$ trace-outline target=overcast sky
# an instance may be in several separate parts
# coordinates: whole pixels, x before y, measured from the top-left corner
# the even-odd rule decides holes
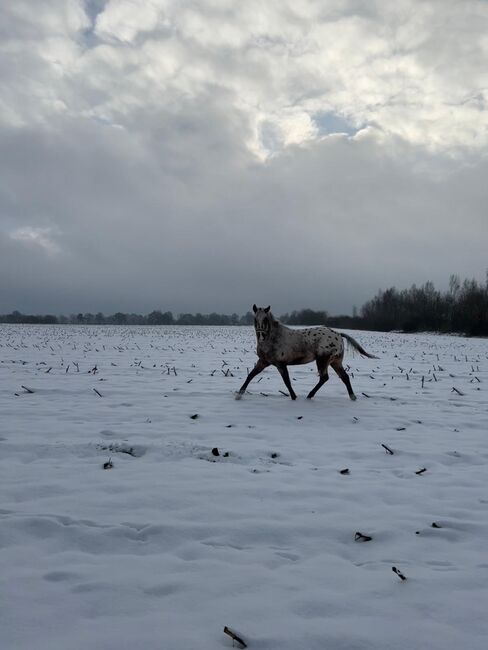
[[[488,2],[484,0],[19,0],[0,0],[0,314],[16,309],[26,312],[51,313],[171,310],[245,313],[253,303],[272,306],[276,313],[306,307],[349,313],[382,288],[432,282],[446,289],[450,273],[484,280],[488,259]]]

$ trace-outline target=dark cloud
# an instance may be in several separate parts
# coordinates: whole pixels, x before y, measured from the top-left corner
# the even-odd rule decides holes
[[[214,26],[222,26],[211,44],[208,25],[200,23],[201,9],[179,11],[174,3],[150,2],[138,23],[129,3],[68,3],[60,13],[54,0],[27,37],[23,9],[9,14],[11,37],[18,47],[29,37],[37,47],[3,64],[3,101],[0,105],[0,312],[16,309],[41,312],[106,311],[246,311],[253,302],[271,304],[277,312],[306,306],[349,313],[382,287],[432,281],[446,287],[450,273],[483,278],[488,240],[485,211],[487,162],[479,142],[445,131],[444,141],[438,131],[464,115],[463,134],[483,133],[483,96],[448,120],[446,102],[459,80],[447,90],[437,88],[429,117],[424,103],[415,111],[403,95],[394,99],[385,91],[384,69],[395,60],[390,42],[364,30],[364,21],[379,21],[378,15],[359,16],[350,2],[341,20],[346,21],[337,45],[317,50],[313,38],[306,42],[296,32],[307,18],[305,5],[294,6],[301,16],[294,22],[281,11],[275,14],[283,28],[279,35],[269,26],[269,39],[257,42],[245,12],[234,30],[228,15],[209,10]],[[337,77],[320,78],[315,66],[352,46],[360,34],[378,78],[367,74],[366,62],[357,60],[367,76],[344,87]],[[357,113],[350,108],[361,85],[383,108],[361,100]],[[295,55],[285,80],[281,57],[285,49]],[[398,18],[385,13],[383,29],[392,31]],[[343,75],[360,55],[350,49],[351,62],[345,61]],[[418,30],[429,33],[428,22],[418,22]],[[427,116],[433,129],[424,136]],[[309,89],[300,104],[296,94]],[[466,80],[466,92],[478,83]]]

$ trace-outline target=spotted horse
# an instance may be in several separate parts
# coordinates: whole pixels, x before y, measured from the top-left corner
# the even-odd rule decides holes
[[[305,364],[315,361],[317,365],[319,380],[306,397],[310,400],[329,378],[328,371],[329,365],[333,368],[345,385],[351,400],[356,400],[349,377],[342,364],[344,353],[344,339],[362,355],[373,359],[377,357],[365,351],[359,343],[351,336],[343,333],[339,333],[327,327],[323,326],[301,329],[292,329],[284,325],[275,318],[271,312],[270,307],[262,308],[253,305],[255,330],[257,341],[257,352],[258,360],[236,395],[236,399],[240,399],[245,392],[250,382],[268,366],[273,365],[278,369],[293,401],[297,398],[292,386],[288,371],[288,366]]]

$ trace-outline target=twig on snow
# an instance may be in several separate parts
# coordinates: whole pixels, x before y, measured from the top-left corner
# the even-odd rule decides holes
[[[238,636],[235,632],[226,626],[225,626],[223,632],[224,630],[224,633],[231,637],[233,641],[237,642],[242,648],[246,648],[247,644],[243,641],[243,639]]]
[[[355,534],[355,541],[367,542],[372,540],[372,537],[364,534],[358,531]]]
[[[405,575],[400,572],[397,568],[393,566],[392,569],[393,572],[403,581],[404,581],[407,579]]]
[[[394,451],[392,450],[386,445],[382,443],[381,442],[381,446],[387,451],[385,452],[391,455],[394,455]]]

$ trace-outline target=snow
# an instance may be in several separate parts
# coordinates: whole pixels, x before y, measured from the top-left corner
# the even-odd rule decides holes
[[[487,636],[488,449],[486,445],[488,360],[488,341],[444,336],[352,332],[354,337],[379,360],[345,356],[358,402],[349,401],[344,384],[334,375],[311,402],[303,398],[316,381],[314,365],[290,368],[298,400],[293,402],[279,391],[286,391],[277,370],[269,369],[256,379],[240,402],[233,398],[256,359],[252,328],[17,326],[0,325],[0,572],[3,596],[0,611],[0,647],[5,650],[152,649],[176,650],[232,648],[232,640],[222,632],[227,625],[256,650],[485,649]],[[370,542],[355,541],[356,531],[372,537]],[[408,578],[403,582],[392,570],[393,565]],[[110,457],[114,468],[102,469]]]

